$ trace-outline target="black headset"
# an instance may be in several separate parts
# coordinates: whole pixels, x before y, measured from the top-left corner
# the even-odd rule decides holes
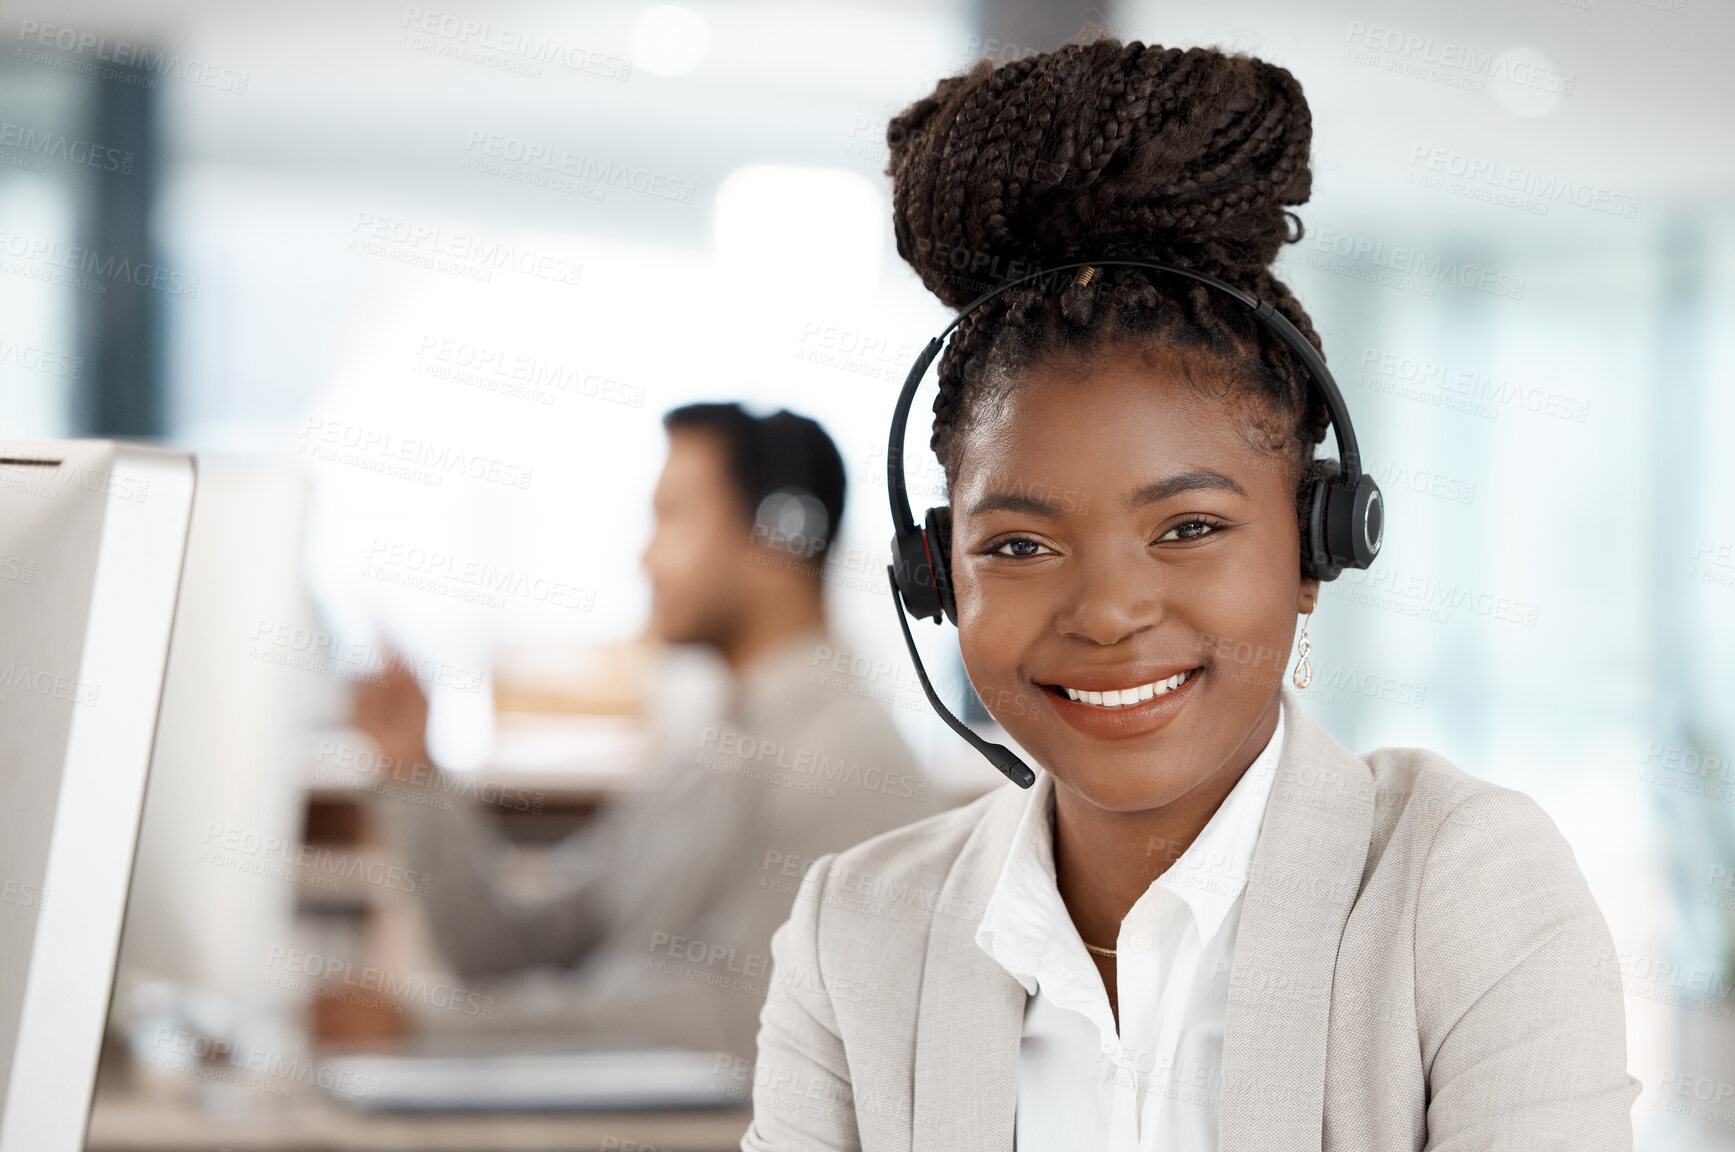
[[[1333,580],[1343,568],[1368,568],[1380,549],[1383,533],[1383,501],[1376,481],[1361,472],[1359,451],[1346,404],[1326,364],[1303,334],[1267,301],[1257,299],[1222,280],[1193,269],[1147,259],[1102,259],[1052,266],[1000,285],[972,301],[926,346],[911,367],[894,409],[887,455],[889,497],[894,529],[888,575],[899,622],[926,697],[943,720],[1013,782],[1027,789],[1036,779],[1029,765],[1003,745],[983,740],[944,706],[927,678],[905,615],[957,622],[949,559],[951,509],[944,505],[927,509],[924,528],[914,523],[903,472],[904,433],[915,393],[946,337],[970,314],[1001,293],[1026,282],[1071,269],[1130,265],[1186,277],[1226,292],[1247,307],[1297,356],[1328,409],[1339,452],[1338,474],[1313,481],[1301,556],[1302,574],[1324,581]]]
[[[829,523],[823,504],[801,481],[811,483],[811,455],[804,427],[791,427],[793,414],[783,408],[767,417],[749,415],[757,448],[755,472],[758,478],[758,498],[754,508],[753,536],[772,548],[807,560],[826,545],[835,527]]]

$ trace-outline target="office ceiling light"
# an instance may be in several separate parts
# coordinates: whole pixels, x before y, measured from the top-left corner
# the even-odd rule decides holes
[[[685,75],[694,71],[704,59],[709,48],[710,32],[707,20],[692,8],[675,4],[659,4],[649,8],[639,15],[632,29],[632,48],[634,68],[657,75],[672,77]]]

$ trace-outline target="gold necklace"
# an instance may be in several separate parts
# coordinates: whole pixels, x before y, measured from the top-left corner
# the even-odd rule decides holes
[[[1051,844],[1057,843],[1057,826],[1055,797],[1051,791],[1049,800],[1048,811],[1051,834]],[[1081,940],[1087,950],[1095,954],[1111,958],[1116,957],[1116,950],[1103,948],[1085,942]]]

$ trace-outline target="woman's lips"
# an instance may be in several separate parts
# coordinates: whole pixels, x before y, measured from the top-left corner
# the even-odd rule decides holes
[[[1044,698],[1061,718],[1077,730],[1094,738],[1117,739],[1144,736],[1169,724],[1196,692],[1196,686],[1205,674],[1203,666],[1192,670],[1178,687],[1134,704],[1117,706],[1096,705],[1069,699],[1058,685],[1041,685]]]

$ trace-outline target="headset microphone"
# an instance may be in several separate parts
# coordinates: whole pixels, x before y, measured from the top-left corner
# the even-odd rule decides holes
[[[905,615],[905,609],[899,598],[899,584],[892,565],[888,565],[887,570],[890,578],[897,617],[913,659],[919,680],[930,704],[948,725],[985,757],[998,769],[1021,787],[1028,788],[1034,783],[1034,772],[1023,760],[1004,746],[983,739],[946,708],[931,685],[916,649]]]
[[[999,294],[1028,281],[1070,269],[1128,265],[1183,276],[1228,293],[1247,307],[1301,362],[1328,411],[1339,451],[1339,473],[1314,480],[1301,545],[1302,574],[1325,582],[1334,579],[1344,567],[1369,568],[1383,540],[1383,503],[1377,483],[1361,471],[1359,450],[1347,408],[1325,362],[1298,329],[1267,301],[1259,300],[1220,279],[1192,269],[1153,260],[1118,258],[1075,262],[1046,268],[1003,284],[972,301],[920,353],[909,372],[894,409],[887,456],[889,498],[894,528],[888,574],[899,623],[927,700],[941,718],[1015,784],[1028,789],[1036,780],[1032,768],[1005,746],[983,739],[946,708],[928,680],[905,615],[957,621],[949,563],[951,509],[944,505],[928,509],[922,528],[914,523],[903,474],[903,447],[908,416],[916,391],[947,336],[971,313]]]

